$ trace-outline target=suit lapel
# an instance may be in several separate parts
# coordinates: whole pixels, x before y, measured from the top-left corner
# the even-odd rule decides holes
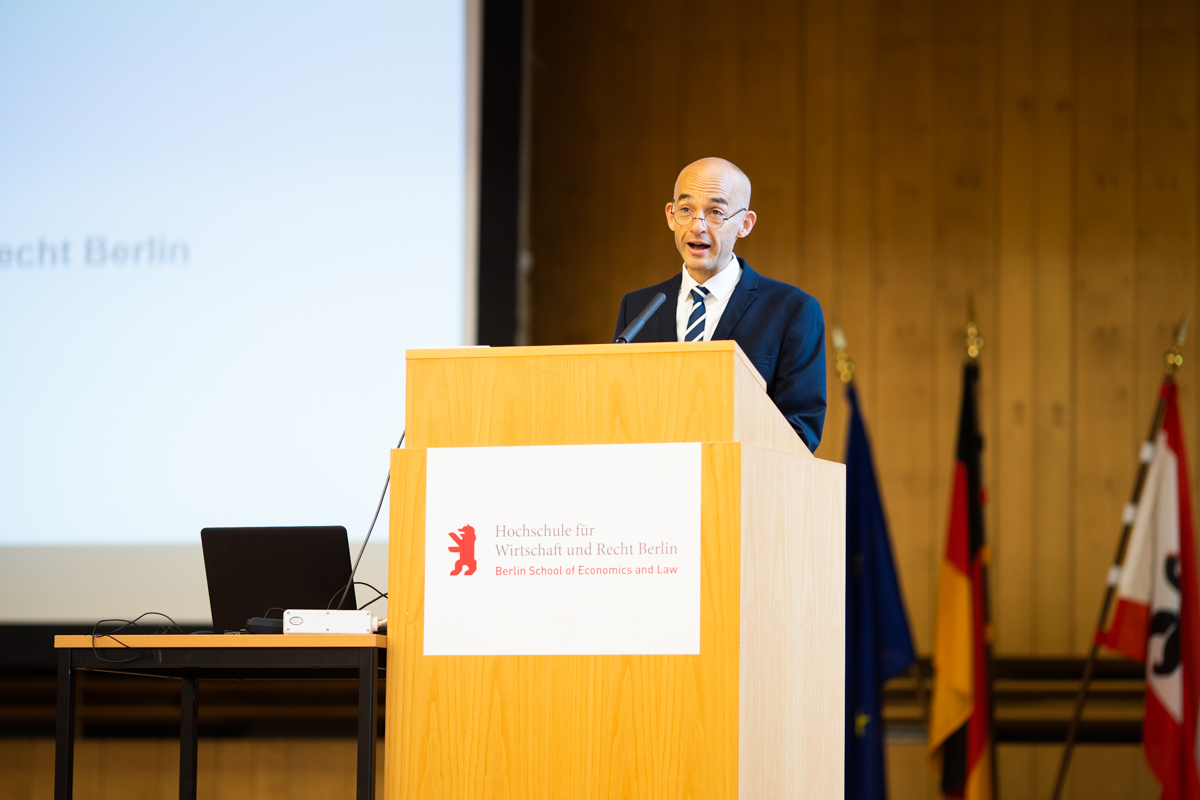
[[[666,299],[654,316],[657,321],[657,341],[664,342],[678,342],[678,334],[676,322],[676,312],[679,294],[682,283],[682,274],[680,270],[671,280],[667,281],[662,291],[666,295]]]
[[[754,302],[759,282],[759,275],[743,260],[739,256],[738,260],[743,270],[742,275],[735,288],[711,339],[716,340],[728,339],[732,330],[750,305]],[[681,285],[681,275],[679,280]]]

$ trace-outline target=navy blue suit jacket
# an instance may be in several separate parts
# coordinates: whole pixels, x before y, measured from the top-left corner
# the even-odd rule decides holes
[[[767,393],[810,450],[815,450],[820,442],[826,408],[826,376],[823,314],[818,301],[798,288],[760,275],[739,257],[743,271],[711,339],[736,341],[766,381]],[[682,282],[682,272],[677,272],[671,280],[626,294],[622,299],[614,339],[659,291],[668,298],[649,319],[634,342],[678,342],[676,323],[677,301]]]

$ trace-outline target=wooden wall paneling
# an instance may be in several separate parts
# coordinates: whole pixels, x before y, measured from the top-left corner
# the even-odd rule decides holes
[[[677,112],[684,83],[706,80],[714,71],[709,60],[681,59],[677,7],[667,3],[631,6],[619,15],[595,4],[538,4],[534,26],[532,151],[530,236],[535,258],[531,278],[533,293],[533,343],[610,342],[619,300],[625,292],[666,279],[680,264],[662,212],[680,163],[683,122]],[[553,114],[536,112],[541,109],[555,109]]]
[[[724,50],[736,47],[736,58],[724,62],[735,69],[736,83],[729,95],[731,103],[727,116],[733,124],[733,134],[707,140],[702,148],[689,153],[687,158],[715,155],[735,161],[752,180],[752,206],[759,218],[754,231],[737,245],[736,252],[762,274],[807,288],[803,271],[807,236],[802,217],[806,170],[803,150],[797,143],[804,140],[806,90],[804,84],[807,67],[802,58],[805,32],[804,7],[801,3],[778,5],[741,3],[735,29],[725,37]],[[689,126],[703,129],[700,106],[691,105],[685,111]]]
[[[158,739],[152,744],[157,751],[158,770],[157,775],[157,796],[162,800],[173,800],[178,797],[179,781],[179,744],[177,739]]]
[[[998,798],[1048,798],[1052,789],[1052,785],[1043,789],[1038,783],[1038,775],[1034,767],[1035,758],[1038,747],[1034,745],[1007,745],[996,746],[997,768],[997,780]]]
[[[883,496],[887,499],[890,526],[918,652],[930,653],[937,564],[942,537],[930,513],[931,480],[930,363],[931,334],[932,144],[931,138],[933,81],[932,56],[933,14],[930,0],[910,0],[877,5],[876,133],[876,258],[877,362],[874,369],[878,396],[887,398],[885,418],[875,419],[873,430],[876,463]],[[950,489],[938,487],[939,495]]]
[[[211,792],[213,787],[219,786],[220,762],[220,741],[205,741],[202,737],[199,742],[197,761],[197,793],[199,797],[204,793]],[[175,797],[178,797],[178,775],[176,771],[175,792]],[[176,757],[176,770],[178,762]]]
[[[0,800],[28,800],[32,795],[32,787],[35,740],[0,740]]]
[[[1140,745],[1135,748],[1137,753],[1133,760],[1133,792],[1131,796],[1139,799],[1152,800],[1163,797],[1161,787],[1149,766]]]
[[[827,304],[833,293],[835,262],[835,187],[840,166],[837,115],[839,91],[838,56],[840,49],[840,2],[814,2],[805,3],[800,44],[803,82],[802,97],[802,128],[787,149],[793,151],[802,163],[802,183],[797,187],[802,195],[798,219],[803,248],[784,280],[795,283]]]
[[[1033,329],[1034,363],[1034,447],[1029,471],[1034,477],[1033,595],[1034,625],[1032,655],[1062,655],[1073,652],[1075,643],[1074,496],[1074,291],[1073,211],[1074,186],[1075,58],[1074,7],[1072,0],[1040,0],[1035,5],[1036,117],[1034,210],[1034,246],[1035,292]]]
[[[1078,44],[1077,201],[1075,214],[1076,276],[1076,357],[1075,514],[1076,624],[1074,650],[1082,654],[1089,647],[1122,513],[1135,471],[1135,443],[1142,423],[1133,419],[1133,333],[1136,286],[1133,279],[1135,168],[1134,150],[1136,17],[1134,4],[1120,0],[1098,0],[1076,19]]]
[[[996,24],[991,0],[938,0],[934,10],[935,30],[933,129],[933,195],[934,201],[932,340],[932,401],[928,409],[933,436],[930,512],[940,563],[947,530],[961,400],[968,299],[973,294],[978,323],[986,343],[987,332],[995,329],[995,183]],[[985,349],[981,361],[978,410],[983,439],[983,485],[986,491],[995,472],[994,397],[998,381],[995,372],[996,354]],[[994,505],[989,502],[984,507],[987,540],[995,541]]]
[[[213,740],[210,744],[214,759],[212,797],[216,800],[290,800],[301,795],[305,789],[296,790],[292,785],[294,781],[291,771],[294,762],[292,757],[293,741],[267,739],[250,742],[235,739]],[[312,757],[308,770],[337,773],[347,769],[346,761],[337,754],[348,745],[345,740],[305,740],[307,745],[318,744],[317,752],[307,754]],[[308,779],[303,771],[298,778],[303,783]]]
[[[904,743],[885,743],[885,757],[887,765],[887,787],[889,800],[941,800],[942,796],[936,779],[928,763],[926,746],[922,743]]]
[[[1197,264],[1197,6],[1190,0],[1019,1],[964,6],[930,0],[856,0],[798,5],[766,0],[700,44],[736,52],[734,101],[627,86],[620,102],[638,107],[635,125],[607,106],[586,118],[597,130],[577,131],[583,100],[566,96],[592,91],[559,76],[554,102],[535,98],[536,204],[561,195],[571,168],[598,173],[613,168],[612,159],[656,158],[670,174],[710,142],[727,145],[756,180],[755,205],[770,212],[739,252],[767,274],[786,279],[784,262],[849,336],[918,649],[929,652],[937,568],[944,543],[966,289],[974,287],[985,346],[981,403],[987,441],[990,537],[996,549],[992,588],[1001,654],[1065,656],[1085,651],[1133,474],[1136,442],[1143,435],[1171,328],[1188,299],[1200,310]],[[588,270],[574,268],[571,236],[535,216],[534,226],[563,239],[554,251],[535,242],[537,269],[560,270],[561,294],[534,311],[539,343],[578,341],[571,298],[586,290]],[[538,10],[557,65],[597,60],[595,84],[616,54],[588,26],[609,30],[599,11]],[[699,45],[676,29],[651,34],[669,13],[634,8],[615,26],[642,43],[616,49],[621,59],[687,58]],[[1191,375],[1200,365],[1190,345],[1181,379],[1185,429],[1194,462],[1200,457],[1200,387]],[[1001,781],[1019,780],[1003,763],[1028,764],[1039,792],[1054,778],[1058,748],[1039,746],[1004,752]],[[666,276],[631,259],[610,270],[603,310],[609,317],[621,292]],[[677,262],[667,233],[633,221],[620,234],[622,245],[667,253],[645,260]],[[821,456],[840,457],[846,430],[839,385],[830,370],[830,408]],[[975,193],[955,170],[973,158],[989,164]],[[739,128],[702,128],[703,116],[731,108]],[[990,134],[969,127],[981,106],[993,110]],[[677,156],[658,141],[658,126],[674,126]],[[628,149],[604,151],[595,139],[620,135]],[[974,282],[990,263],[990,289]],[[973,80],[989,86],[981,96],[967,90]],[[586,202],[598,204],[603,193],[589,187]],[[961,53],[964,70],[946,66]],[[778,228],[790,213],[795,229]],[[636,174],[615,185],[638,185]]]
[[[1040,796],[1033,788],[1036,775],[1032,767],[1035,747],[1030,745],[1005,745],[996,747],[997,794],[999,798],[1032,798]]]
[[[101,796],[102,771],[108,766],[102,758],[102,742],[98,740],[77,740],[74,756],[73,800],[98,800]]]
[[[1146,784],[1145,777],[1149,770],[1139,746],[1123,745],[1092,745],[1078,748],[1072,758],[1071,777],[1075,797],[1081,800],[1152,800],[1160,795],[1159,787],[1151,780],[1151,785]]]
[[[1145,763],[1140,745],[1106,745],[1084,744],[1077,747],[1062,800],[1098,800],[1122,798],[1129,800],[1153,800],[1159,797],[1159,788]],[[1061,747],[1057,744],[1022,745],[1008,744],[998,747],[997,758],[999,762],[999,798],[1049,798],[1053,789]]]
[[[298,739],[290,741],[287,766],[289,800],[322,800],[335,797],[350,797],[354,795],[356,778],[355,767],[356,741],[350,740],[331,741]]]
[[[586,144],[600,120],[594,105],[579,104],[577,95],[569,90],[572,81],[579,87],[583,81],[570,54],[580,50],[597,55],[594,43],[577,36],[577,27],[570,24],[572,15],[581,13],[587,6],[534,3],[530,91],[533,108],[529,134],[531,159],[529,166],[529,240],[534,259],[529,279],[531,291],[531,334],[535,344],[550,338],[568,341],[571,314],[554,313],[557,306],[570,302],[571,288],[579,284],[578,270],[596,269],[594,262],[567,269],[565,265],[587,258],[589,250],[579,246],[580,257],[568,260],[573,238],[595,226],[586,216],[579,223],[571,223],[571,209],[595,205],[594,195],[603,190],[602,175],[582,182],[567,196],[558,176],[573,169],[588,174],[581,166],[588,163]],[[593,301],[594,305],[610,300],[616,289],[610,286],[616,275],[597,275],[602,300]],[[635,242],[622,242],[630,256],[636,248]],[[620,274],[624,266],[615,263],[610,269]],[[570,135],[571,146],[564,146]]]
[[[678,23],[682,8],[669,2],[632,5],[617,13],[602,4],[575,4],[587,17],[587,23],[605,32],[599,53],[574,52],[574,59],[595,58],[583,67],[595,73],[591,83],[602,95],[601,120],[594,133],[598,143],[588,171],[604,194],[596,208],[628,209],[628,221],[615,224],[597,216],[589,227],[614,249],[601,248],[598,269],[609,273],[604,311],[583,329],[576,341],[611,342],[619,300],[627,292],[662,281],[683,267],[662,209],[671,198],[674,180],[683,163],[682,143],[685,138],[683,111],[684,86],[695,87],[709,81],[715,71],[709,61],[688,56]],[[570,170],[558,176],[560,182],[571,181]],[[585,93],[577,101],[590,104],[594,100]]]
[[[213,742],[214,759],[213,786],[204,788],[211,792],[215,800],[238,800],[251,797],[257,798],[261,796],[252,789],[256,775],[255,759],[257,747],[253,748],[247,747],[242,742],[226,740],[218,740]]]
[[[839,153],[835,189],[833,290],[825,305],[827,327],[838,323],[846,334],[859,378],[856,385],[871,434],[876,418],[875,396],[876,336],[874,274],[874,152],[875,54],[874,3],[869,0],[843,0],[841,6],[836,138]],[[846,434],[846,408],[830,351],[828,377],[829,415],[818,457],[842,461]]]
[[[286,766],[288,762],[290,743],[284,740],[264,740],[258,743],[255,759],[256,768],[252,777],[251,787],[253,800],[290,800]],[[376,758],[377,785],[381,783],[383,768],[383,760]],[[382,740],[377,745],[377,755],[382,755]]]
[[[209,800],[237,800],[281,796],[293,800],[321,797],[350,797],[353,793],[355,744],[351,739],[286,740],[280,739],[211,739],[201,742],[202,757],[214,768],[200,788],[200,796]],[[152,796],[166,800],[177,796],[176,774],[165,757],[177,753],[177,743],[165,740],[125,740],[110,748],[111,741],[83,739],[76,753],[84,757],[77,778],[76,797],[95,797],[104,771],[106,791],[120,790],[121,780],[140,764],[156,768],[158,791],[149,795],[134,787],[126,797]],[[1135,800],[1157,798],[1159,791],[1137,745],[1081,745],[1064,800],[1088,798]],[[0,784],[2,800],[51,800],[53,739],[32,740],[0,740],[0,774],[9,779]],[[1052,784],[1059,746],[1055,745],[1001,745],[997,756],[1002,765],[1000,797],[1048,797]],[[922,743],[894,742],[886,745],[889,793],[892,800],[936,800],[940,797]],[[254,765],[249,783],[239,785],[222,773],[233,762],[225,755],[238,750],[247,754],[236,763]],[[1039,767],[1031,775],[1003,767],[1015,754],[1023,764],[1026,751],[1032,752]],[[34,758],[23,762],[26,770],[11,770],[15,752]],[[287,763],[273,758],[270,753],[289,753]],[[263,795],[264,786],[285,787],[282,795],[271,788]]]
[[[837,198],[836,188],[842,163],[839,130],[839,57],[842,43],[841,26],[842,2],[813,1],[806,3],[803,41],[804,85],[803,135],[790,148],[803,162],[802,230],[803,250],[790,279],[780,277],[802,287],[821,302],[828,330],[838,313],[835,305],[837,276],[836,248]],[[837,382],[830,384],[825,426],[831,435],[824,438],[817,456],[826,459],[831,448],[840,449],[845,433],[845,406],[836,395]],[[827,375],[832,376],[832,359],[827,354]]]
[[[161,785],[159,779],[161,767],[159,760],[159,750],[155,741],[109,739],[100,741],[102,766],[99,796],[102,800],[158,800]],[[176,797],[179,790],[176,783]]]
[[[721,19],[720,25],[675,25],[675,35],[680,38],[681,65],[694,70],[703,78],[687,82],[678,88],[679,105],[676,119],[681,150],[678,164],[673,167],[672,181],[680,167],[699,158],[722,154],[733,161],[744,160],[739,146],[746,128],[738,117],[742,91],[754,91],[743,52],[743,8],[739,7],[739,13],[730,13],[727,5],[719,0],[700,0],[694,4],[678,3],[676,13],[704,15],[708,19]],[[754,255],[753,235],[738,246],[746,257]],[[785,86],[790,78],[783,78]]]
[[[51,800],[53,793],[55,741],[49,738],[35,740],[31,767],[33,771],[33,777],[30,783],[30,800]]]
[[[1032,798],[1039,800],[1051,797],[1057,775],[1058,761],[1062,747],[1058,744],[1004,744],[997,747],[999,798]],[[1074,800],[1088,797],[1076,793],[1070,774],[1061,800]],[[1090,752],[1095,746],[1086,744],[1079,746],[1076,752]],[[1125,751],[1137,751],[1138,747],[1125,745],[1121,751],[1124,758],[1129,757]],[[1073,764],[1072,771],[1077,768]]]
[[[384,737],[381,737],[377,742],[376,773],[376,783],[375,792],[377,800],[386,800],[386,777],[385,756],[386,750]],[[356,771],[356,759],[353,763]]]
[[[1062,744],[1033,746],[1032,766],[1034,786],[1038,787],[1036,793],[1028,796],[1039,798],[1050,798],[1057,778],[1057,773],[1062,750]],[[1077,797],[1069,774],[1061,800],[1075,800]],[[1088,745],[1080,746],[1081,750]]]
[[[199,796],[208,800],[254,800],[322,798],[354,796],[356,742],[351,738],[323,739],[225,739],[212,737],[200,740]],[[167,800],[178,797],[178,741],[170,739],[105,739],[83,738],[76,742],[75,798],[152,798]],[[54,742],[52,738],[0,739],[0,800],[50,800],[53,796]],[[377,770],[377,795],[383,797],[383,768]],[[378,756],[382,757],[385,748],[380,740]]]
[[[599,214],[598,198],[606,191],[605,173],[582,167],[596,161],[592,143],[599,136],[603,118],[593,83],[605,62],[596,36],[579,36],[584,24],[576,19],[592,10],[592,6],[538,3],[533,24],[531,98],[534,108],[530,130],[530,246],[535,255],[530,276],[532,337],[536,344],[548,338],[571,342],[584,336],[575,314],[555,313],[554,308],[572,306],[572,290],[584,282],[579,273],[591,273],[600,288],[590,287],[601,296],[587,305],[606,306],[614,295],[621,275],[632,271],[630,266],[615,259],[607,271],[598,271],[596,253],[580,241],[601,228],[589,214],[574,222],[572,210],[588,207],[590,214]],[[637,241],[621,242],[630,260],[635,256]],[[634,214],[624,230],[636,229],[639,209],[633,207]],[[566,173],[581,176],[569,190]],[[591,73],[583,72],[586,62],[595,65]],[[543,109],[554,109],[555,114],[539,113]],[[578,56],[593,56],[584,62]],[[589,102],[582,101],[586,91]]]
[[[989,358],[995,377],[992,387],[996,405],[992,444],[995,471],[988,481],[994,524],[989,534],[994,555],[991,575],[996,654],[1032,653],[1035,610],[1032,603],[1034,570],[1033,475],[1029,467],[1033,453],[1033,313],[1035,297],[1033,268],[1034,202],[1034,13],[1032,0],[1010,0],[999,5],[998,46],[998,151],[996,185],[998,194],[996,331],[990,336]]]
[[[931,514],[944,539],[948,517],[961,396],[968,299],[972,294],[981,332],[994,331],[994,207],[995,23],[990,0],[937,0],[934,14],[933,195],[934,211],[933,266],[932,369],[933,401],[929,409],[934,435],[934,488]],[[990,485],[995,449],[991,440],[993,410],[991,401],[997,382],[994,372],[995,355],[986,351],[981,363],[979,414],[984,436],[984,486]],[[991,522],[991,504],[984,508]]]
[[[643,168],[635,177],[633,164],[624,159],[633,155],[638,166],[645,166],[645,144],[660,115],[641,115],[636,113],[645,109],[646,93],[637,90],[645,76],[645,68],[651,55],[648,46],[653,40],[649,9],[640,9],[630,14],[603,14],[599,8],[578,6],[560,13],[571,18],[570,34],[562,44],[573,49],[568,58],[569,72],[558,77],[566,79],[566,85],[558,87],[559,93],[579,93],[569,101],[575,113],[572,126],[586,148],[583,163],[604,164],[605,170],[588,171],[591,185],[582,191],[580,201],[602,214],[606,198],[622,187],[621,195],[640,198],[646,193],[650,179]],[[633,230],[643,235],[651,233],[648,224],[644,230],[637,222],[649,222],[651,208],[631,203]],[[600,232],[605,224],[600,218],[588,221],[576,220],[585,236]],[[579,319],[577,336],[585,336],[600,325],[601,319]],[[590,270],[599,268],[606,255],[596,254],[577,259]],[[559,188],[566,190],[568,198],[573,192],[562,184],[573,179],[575,170],[569,167],[559,175]],[[629,266],[616,266],[605,282],[624,279]],[[605,285],[605,293],[611,302],[621,296],[621,285]],[[585,37],[577,35],[586,28],[593,34]],[[667,73],[673,78],[686,67]],[[576,262],[568,248],[568,263]],[[573,214],[562,220],[570,226]],[[634,151],[635,143],[644,146]]]
[[[688,11],[712,19],[720,18],[720,25],[683,25],[673,24],[673,32],[679,39],[680,65],[686,70],[696,69],[699,78],[678,87],[679,107],[675,114],[679,143],[682,147],[676,172],[687,163],[707,156],[737,154],[729,159],[736,162],[741,155],[738,148],[744,130],[743,121],[738,119],[739,95],[745,88],[745,65],[743,59],[743,7],[738,4],[738,13],[728,13],[730,7],[718,0],[700,0]]]
[[[1159,789],[1142,756],[1140,745],[1106,745],[1084,744],[1077,748],[1063,800],[1153,800],[1159,796]],[[999,798],[1049,798],[1053,788],[1060,745],[1030,745],[1006,744],[997,748]],[[923,744],[893,743],[887,746],[889,798],[896,800],[940,799],[935,777],[929,769]]]
[[[1139,3],[1137,32],[1136,215],[1137,242],[1136,263],[1137,298],[1135,337],[1136,377],[1134,403],[1138,437],[1144,436],[1157,400],[1157,390],[1162,378],[1163,354],[1168,347],[1178,318],[1196,297],[1197,141],[1197,8],[1194,0],[1164,0],[1152,3]],[[1196,359],[1185,359],[1185,367],[1178,374],[1185,441],[1189,454],[1196,453]],[[1193,469],[1192,484],[1195,491],[1197,475]]]

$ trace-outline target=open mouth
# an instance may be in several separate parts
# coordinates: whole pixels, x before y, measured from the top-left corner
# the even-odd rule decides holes
[[[710,249],[712,245],[702,242],[694,242],[687,242],[686,245],[689,251],[690,252],[695,255],[705,255]]]

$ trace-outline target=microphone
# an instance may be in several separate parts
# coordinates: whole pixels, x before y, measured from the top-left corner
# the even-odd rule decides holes
[[[666,298],[664,293],[658,292],[654,297],[632,322],[628,326],[613,342],[618,344],[629,343],[639,333],[650,316],[662,305]]]
[[[390,465],[387,477],[372,521],[359,553],[352,568],[351,574],[345,587],[342,591],[337,606],[337,610],[341,610],[349,591],[353,585],[356,572],[381,510],[390,482]],[[405,438],[405,433],[403,431],[396,448],[398,449],[402,446]]]

